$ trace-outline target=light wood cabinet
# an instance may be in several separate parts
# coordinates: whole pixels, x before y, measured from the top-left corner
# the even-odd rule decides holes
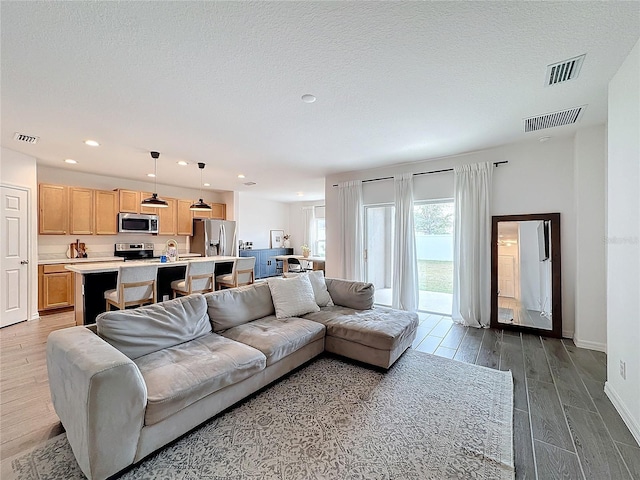
[[[189,236],[193,235],[193,213],[190,209],[192,202],[189,200],[178,199],[177,202],[177,235],[184,235]]]
[[[158,214],[159,210],[161,210],[162,209],[148,207],[140,206],[139,213],[144,214]],[[152,192],[140,192],[140,201],[141,201],[152,196]]]
[[[176,235],[177,227],[177,203],[176,199],[170,198],[163,198],[168,204],[168,208],[159,208],[155,209],[158,216],[158,221],[159,225],[158,232],[159,235]]]
[[[39,216],[39,233],[44,235],[51,234],[64,235],[69,233],[69,190],[67,186],[44,184],[40,184],[38,194]]]
[[[64,264],[58,265],[41,265],[38,267],[39,273],[39,295],[38,310],[43,311],[70,307],[74,307],[74,276],[73,272],[66,270]]]
[[[95,234],[102,235],[113,235],[117,234],[117,220],[119,197],[117,191],[107,191],[97,190],[94,192],[95,206]]]
[[[212,210],[207,212],[201,211],[193,211],[193,218],[206,219],[222,219],[222,220],[226,219],[226,204],[211,203]]]
[[[118,190],[119,198],[119,212],[126,213],[140,213],[141,192],[137,191],[125,190],[122,189]]]
[[[93,215],[94,203],[93,198],[94,190],[88,189],[70,187],[69,192],[70,208],[69,212],[70,234],[79,234],[89,235],[93,233],[94,216]]]

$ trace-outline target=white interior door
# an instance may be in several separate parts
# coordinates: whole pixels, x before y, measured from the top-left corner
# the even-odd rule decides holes
[[[514,257],[509,255],[498,255],[498,281],[499,295],[503,297],[515,297],[515,278]]]
[[[28,233],[27,224],[28,218],[27,191],[3,186],[0,190],[2,236],[0,244],[1,255],[0,276],[0,327],[10,325],[27,319],[28,311],[27,305],[28,297]]]

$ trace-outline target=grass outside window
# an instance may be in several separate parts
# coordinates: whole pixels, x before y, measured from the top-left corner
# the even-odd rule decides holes
[[[418,260],[419,291],[426,291],[453,294],[453,262],[449,261]]]

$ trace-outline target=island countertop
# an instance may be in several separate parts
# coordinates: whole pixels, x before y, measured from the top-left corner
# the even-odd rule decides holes
[[[232,262],[241,257],[227,256],[212,256],[210,257],[200,257],[184,259],[180,259],[174,262],[169,262],[161,263],[159,259],[147,260],[137,260],[124,262],[111,262],[89,263],[65,265],[66,269],[79,274],[86,274],[112,272],[117,272],[120,266],[143,266],[156,265],[160,268],[179,266],[185,266],[190,262],[214,261],[220,263]]]

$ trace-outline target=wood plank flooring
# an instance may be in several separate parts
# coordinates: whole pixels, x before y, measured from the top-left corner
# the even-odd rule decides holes
[[[511,370],[514,381],[514,453],[517,479],[587,479],[599,480],[640,479],[640,448],[604,392],[604,383],[606,379],[606,354],[578,348],[568,339],[559,340],[499,330],[465,328],[452,322],[451,317],[421,314],[417,338],[411,346],[417,350],[501,370]]]
[[[503,370],[511,370],[514,378],[514,448],[517,479],[640,479],[640,449],[603,390],[606,373],[606,355],[577,348],[572,341],[551,339],[499,330],[468,329],[453,323],[450,318],[420,313],[420,324],[413,348],[457,360]],[[59,434],[63,430],[50,402],[45,359],[46,338],[52,330],[74,326],[73,312],[66,312],[0,329],[0,458],[7,458]]]

